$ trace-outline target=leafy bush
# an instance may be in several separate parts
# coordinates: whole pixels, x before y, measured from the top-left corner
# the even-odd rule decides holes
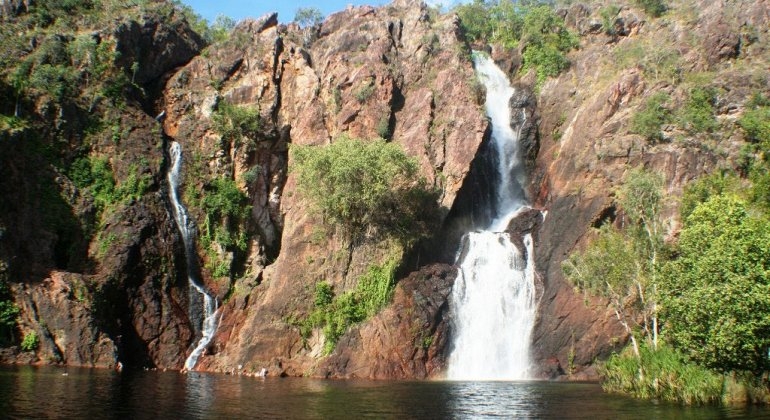
[[[3,278],[0,278],[0,343],[8,343],[12,341],[14,337],[14,330],[16,326],[17,318],[19,313],[19,309],[15,304],[7,284]],[[4,263],[0,260],[0,269],[5,269]],[[0,270],[0,275],[4,274]]]
[[[667,11],[668,8],[664,0],[636,0],[636,4],[644,10],[648,14],[654,17],[658,17]]]
[[[541,5],[527,10],[524,16],[522,38],[526,44],[524,48],[522,71],[532,68],[536,69],[538,83],[542,83],[547,77],[553,77],[569,67],[569,62],[565,56],[566,52],[578,46],[578,39],[566,29],[563,19],[557,15],[552,7],[545,5]]]
[[[481,0],[476,1],[455,7],[466,35],[472,42],[498,43],[511,49],[523,42],[523,71],[534,69],[540,84],[548,77],[554,77],[570,66],[565,53],[578,46],[578,39],[566,29],[563,19],[556,14],[552,6],[533,2],[522,3],[510,1],[488,2]]]
[[[737,178],[718,172],[711,175],[698,179],[685,187],[681,200],[680,209],[680,214],[681,220],[686,220],[696,207],[713,197],[728,193],[731,193],[737,190]]]
[[[139,174],[137,165],[130,165],[129,173],[125,180],[117,186],[111,166],[106,158],[92,157],[83,157],[74,161],[70,167],[68,174],[75,186],[82,190],[90,193],[94,198],[95,203],[99,209],[103,210],[108,206],[133,199],[140,199],[149,189],[153,179],[149,174]]]
[[[317,284],[315,293],[314,304],[317,307],[323,307],[328,305],[333,302],[334,294],[331,286],[327,281],[322,281]]]
[[[349,327],[365,320],[374,315],[391,300],[394,284],[394,275],[397,264],[397,259],[390,259],[382,265],[372,265],[364,275],[359,278],[356,288],[335,297],[331,287],[327,282],[319,282],[316,286],[314,305],[314,309],[306,319],[298,323],[299,329],[303,339],[307,339],[314,328],[322,328],[324,336],[324,353],[329,354],[333,351],[339,338],[346,332]]]
[[[600,373],[603,377],[602,386],[605,391],[629,395],[643,399],[652,399],[691,404],[706,404],[721,402],[724,377],[701,367],[689,363],[683,355],[668,346],[658,346],[657,351],[647,346],[642,346],[639,358],[628,352],[613,355],[600,369]]]
[[[355,93],[355,97],[359,103],[363,104],[368,101],[375,91],[375,86],[372,80],[367,80]]]
[[[237,146],[241,145],[244,139],[251,144],[256,144],[259,133],[261,116],[258,109],[253,107],[233,105],[227,102],[222,102],[218,106],[212,117],[212,127],[221,136],[224,141],[233,142]]]
[[[323,21],[324,17],[322,12],[318,8],[314,7],[301,7],[297,9],[297,10],[293,21],[302,27],[312,27],[318,25]]]
[[[115,182],[111,166],[106,158],[88,157],[83,157],[74,161],[69,170],[69,176],[72,181],[79,189],[87,191],[91,193],[97,206],[102,209],[111,204],[115,201]]]
[[[761,108],[746,111],[739,121],[739,124],[746,133],[748,139],[753,142],[760,143],[770,144],[770,107],[759,107]],[[765,146],[766,149],[770,149],[770,147]]]
[[[696,133],[711,132],[718,128],[718,123],[715,118],[714,113],[714,105],[716,101],[716,91],[712,88],[695,87],[691,90],[688,98],[683,107],[680,111],[678,117],[681,126],[691,132]]]
[[[342,136],[328,146],[291,146],[293,164],[291,168],[297,175],[297,190],[310,201],[314,209],[320,213],[326,223],[337,227],[357,239],[367,232],[373,234],[377,233],[400,238],[407,242],[427,234],[429,221],[433,219],[431,210],[435,209],[436,191],[428,187],[420,176],[417,161],[407,156],[398,145],[380,139],[368,142]]]
[[[641,135],[651,142],[659,142],[663,138],[661,130],[662,125],[670,121],[671,118],[670,111],[665,107],[670,98],[669,95],[663,92],[656,92],[646,101],[644,105],[633,117],[631,123],[631,132]]]
[[[248,198],[245,193],[239,189],[234,180],[227,177],[214,178],[206,188],[206,193],[203,198],[202,205],[208,217],[216,220],[220,220],[228,217],[238,219],[247,217],[249,212],[249,207],[247,204]]]
[[[666,264],[660,289],[665,318],[665,329],[672,343],[694,361],[704,366],[722,371],[746,371],[758,375],[770,368],[768,353],[770,349],[770,274],[770,220],[749,215],[745,203],[733,197],[718,195],[697,206],[687,218],[680,236],[678,258]]]
[[[32,351],[36,350],[39,346],[39,339],[37,333],[34,331],[29,331],[24,337],[21,344],[21,349],[24,351]]]
[[[605,33],[612,36],[617,34],[617,30],[615,24],[617,18],[621,8],[615,4],[600,8],[600,14],[602,21],[602,28]]]
[[[208,255],[207,267],[214,277],[226,277],[231,273],[232,256],[220,256],[213,246],[215,241],[222,249],[237,252],[245,252],[248,245],[248,235],[245,226],[251,207],[248,203],[248,196],[238,188],[234,180],[227,177],[214,178],[206,187],[200,204],[205,212],[204,228],[201,237],[201,242]]]

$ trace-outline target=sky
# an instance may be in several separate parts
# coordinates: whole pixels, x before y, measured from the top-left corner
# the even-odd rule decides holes
[[[247,17],[252,17],[256,18],[271,12],[277,12],[280,23],[287,23],[292,21],[298,8],[315,7],[326,16],[332,13],[343,10],[349,5],[368,5],[377,6],[390,3],[390,0],[261,0],[182,0],[199,14],[210,22],[214,21],[219,14],[231,17],[237,21]],[[449,0],[430,0],[426,3],[449,3]]]

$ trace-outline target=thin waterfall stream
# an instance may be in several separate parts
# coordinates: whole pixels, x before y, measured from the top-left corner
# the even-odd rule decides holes
[[[493,220],[483,230],[466,234],[457,262],[459,274],[452,291],[451,304],[453,311],[453,341],[448,360],[448,380],[517,380],[530,378],[530,341],[536,313],[536,295],[533,240],[529,233],[523,237],[523,249],[517,248],[509,233],[504,232],[511,220],[521,211],[529,209],[522,185],[525,175],[519,152],[519,141],[521,126],[511,128],[511,111],[508,104],[515,91],[504,72],[487,55],[474,53],[474,63],[478,77],[486,89],[485,109],[492,125],[491,145],[494,150],[498,183],[494,189],[496,193],[493,202],[487,203]]]
[[[183,160],[181,145],[176,142],[172,142],[169,151],[171,163],[168,175],[169,190],[174,218],[183,240],[187,265],[188,283],[203,300],[202,314],[201,337],[196,346],[185,361],[184,370],[188,371],[194,369],[200,356],[213,337],[218,325],[218,303],[215,297],[209,294],[202,285],[194,272],[193,267],[197,267],[197,257],[194,244],[195,232],[194,224],[190,219],[186,209],[179,199],[178,191],[180,180],[180,174]],[[195,294],[190,290],[190,320],[200,319],[200,315],[194,313],[199,304],[195,304]]]

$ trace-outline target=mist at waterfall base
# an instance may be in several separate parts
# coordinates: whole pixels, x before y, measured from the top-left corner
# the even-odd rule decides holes
[[[183,240],[187,266],[188,281],[191,288],[189,292],[190,298],[190,319],[194,326],[200,326],[200,333],[201,337],[198,343],[184,363],[184,369],[188,371],[194,369],[198,359],[212,339],[218,324],[218,317],[217,313],[218,305],[215,297],[211,296],[202,286],[196,274],[198,263],[194,244],[195,232],[195,227],[179,197],[178,191],[181,178],[181,170],[183,161],[181,145],[173,141],[169,148],[170,164],[168,175],[169,192],[174,218]],[[202,297],[202,306],[200,302]]]
[[[459,271],[451,296],[453,341],[448,360],[447,378],[453,380],[517,380],[529,378],[530,362],[529,350],[536,309],[533,241],[531,235],[523,237],[524,249],[518,249],[512,242],[509,234],[503,232],[512,218],[527,206],[523,189],[524,175],[518,145],[521,127],[511,127],[510,97],[515,93],[506,75],[495,64],[491,58],[483,54],[474,53],[474,64],[480,80],[486,88],[485,108],[492,125],[491,144],[493,151],[492,165],[496,166],[497,177],[493,197],[483,210],[491,216],[491,223],[482,231],[469,233],[464,237],[458,259]]]
[[[383,381],[338,381],[301,378],[260,378],[192,372],[126,371],[120,374],[110,370],[63,367],[0,366],[0,418],[70,418],[74,419],[103,418],[261,418],[284,419],[377,418],[411,419],[480,418],[576,418],[615,419],[761,418],[770,414],[767,409],[752,407],[684,407],[674,404],[636,400],[602,393],[599,384],[540,382]]]

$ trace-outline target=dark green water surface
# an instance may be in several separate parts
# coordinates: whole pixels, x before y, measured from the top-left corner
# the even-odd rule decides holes
[[[65,418],[69,419],[134,418],[213,418],[220,419],[243,418],[333,419],[382,418],[405,419],[526,418],[649,419],[770,418],[770,410],[757,408],[682,407],[672,404],[640,401],[604,394],[597,384],[537,382],[479,382],[343,381],[291,378],[267,379],[211,374],[165,372],[125,372],[121,374],[104,370],[44,367],[0,367],[0,418]]]

